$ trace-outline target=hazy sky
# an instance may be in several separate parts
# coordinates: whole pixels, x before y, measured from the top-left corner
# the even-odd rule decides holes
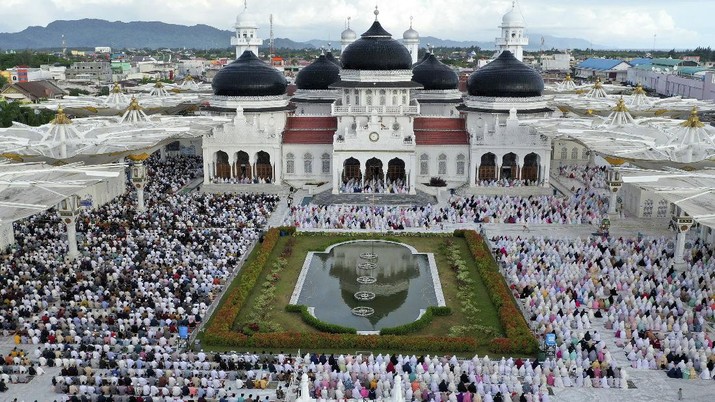
[[[274,32],[276,37],[288,37],[295,40],[330,39],[337,42],[346,17],[352,17],[352,28],[359,34],[365,31],[373,19],[372,12],[376,3],[380,6],[380,19],[384,27],[398,38],[408,26],[410,15],[414,16],[414,27],[421,35],[458,40],[492,40],[497,35],[501,17],[512,6],[510,0],[248,0],[248,7],[261,24],[261,37],[268,38],[268,17],[271,12],[274,16]],[[715,0],[519,0],[518,5],[527,23],[527,31],[563,37],[581,38],[599,44],[628,48],[651,49],[655,33],[655,48],[693,48],[697,46],[715,46],[715,32],[711,24],[715,9]],[[158,21],[188,25],[205,24],[224,29],[230,29],[236,16],[243,8],[243,0],[3,0],[0,32],[17,32],[33,25],[45,26],[53,20],[64,19],[97,18],[115,21]],[[540,39],[532,37],[533,44]]]

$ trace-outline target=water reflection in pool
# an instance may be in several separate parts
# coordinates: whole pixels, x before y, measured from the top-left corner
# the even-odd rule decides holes
[[[355,328],[360,331],[376,331],[382,328],[406,324],[417,319],[421,309],[437,305],[437,300],[430,270],[427,254],[413,254],[410,249],[401,244],[381,241],[356,241],[336,245],[327,253],[314,253],[298,300],[299,304],[314,307],[315,316],[323,321]],[[359,264],[367,261],[359,256],[366,251],[374,252],[378,256],[375,268],[359,268]],[[368,307],[375,310],[373,314],[365,317],[355,316],[351,310],[357,307]],[[365,292],[360,295],[374,294],[374,298],[364,297],[361,301],[355,294],[360,292]]]

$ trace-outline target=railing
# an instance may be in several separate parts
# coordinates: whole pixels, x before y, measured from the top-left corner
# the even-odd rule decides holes
[[[332,115],[354,114],[359,115],[369,115],[374,113],[381,115],[392,115],[415,114],[419,114],[420,110],[419,105],[403,106],[376,106],[340,105],[332,104]]]

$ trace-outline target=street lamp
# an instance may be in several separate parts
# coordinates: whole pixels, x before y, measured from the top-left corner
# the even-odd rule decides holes
[[[64,224],[65,222],[68,241],[68,251],[67,256],[70,260],[74,260],[79,255],[77,243],[76,226],[76,219],[81,209],[79,196],[73,194],[67,198],[61,201],[58,205],[58,210]]]

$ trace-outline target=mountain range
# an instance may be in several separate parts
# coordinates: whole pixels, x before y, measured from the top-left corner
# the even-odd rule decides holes
[[[234,33],[227,30],[222,30],[206,25],[189,26],[165,23],[156,21],[114,22],[98,19],[83,19],[79,20],[56,20],[45,27],[31,26],[20,32],[14,33],[0,33],[0,49],[57,49],[62,47],[63,40],[67,48],[93,48],[97,46],[109,46],[116,49],[127,48],[191,48],[195,49],[226,48],[230,47],[230,38]],[[576,38],[562,38],[534,33],[529,33],[531,43],[525,50],[539,50],[541,37],[544,38],[544,49],[584,49],[592,46],[588,41]],[[436,47],[467,47],[478,46],[483,49],[494,49],[494,41],[457,41],[426,36],[421,38],[421,45],[425,47],[428,43]],[[275,38],[275,48],[301,49],[327,46],[328,41],[318,39],[305,42],[297,42],[287,38]],[[603,49],[605,46],[593,45],[594,49]],[[339,43],[333,42],[333,47],[339,47]],[[266,39],[265,46],[269,46]]]

